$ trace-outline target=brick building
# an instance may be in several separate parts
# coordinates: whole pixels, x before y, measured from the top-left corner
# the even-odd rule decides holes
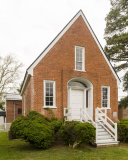
[[[26,71],[21,91],[22,99],[22,110],[23,115],[27,114],[31,110],[35,110],[44,115],[49,117],[47,110],[44,109],[47,107],[51,108],[55,115],[59,119],[63,119],[64,115],[66,115],[63,108],[68,108],[68,112],[70,112],[67,117],[68,120],[80,120],[80,108],[84,113],[86,118],[85,122],[89,118],[95,121],[95,109],[98,107],[103,110],[108,117],[114,121],[118,121],[118,86],[120,81],[112,66],[106,56],[98,40],[88,22],[81,9],[71,20],[49,45],[37,58],[30,66]]]
[[[17,118],[22,115],[22,97],[18,94],[11,93],[7,93],[6,96],[6,118],[7,128],[9,128],[9,127],[13,121]]]
[[[122,108],[118,109],[118,118],[121,119],[128,119],[128,106],[125,110],[122,106]]]

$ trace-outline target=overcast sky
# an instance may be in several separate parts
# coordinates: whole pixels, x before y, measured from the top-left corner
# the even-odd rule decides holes
[[[14,53],[20,61],[24,63],[23,71],[23,75],[20,81],[22,81],[26,70],[29,66],[47,46],[64,27],[81,8],[102,46],[104,48],[105,44],[105,40],[103,38],[105,26],[105,18],[109,11],[111,6],[109,0],[0,0],[0,56],[4,56],[11,53]],[[120,89],[120,96],[125,95],[127,93],[122,93]],[[123,75],[119,75],[120,78]]]

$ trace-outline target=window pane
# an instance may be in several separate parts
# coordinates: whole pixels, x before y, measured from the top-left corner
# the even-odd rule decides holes
[[[18,108],[18,114],[22,114],[22,109],[20,108]]]
[[[82,57],[80,57],[79,61],[82,62]]]
[[[53,102],[50,102],[50,106],[53,106]]]
[[[53,88],[50,88],[50,93],[53,92]]]
[[[53,92],[50,92],[50,96],[53,96]]]
[[[102,107],[108,107],[108,88],[102,88]]]
[[[82,49],[79,49],[80,54],[82,55]]]
[[[80,67],[76,66],[76,69],[79,70],[79,68]]]
[[[83,53],[84,55],[83,48],[84,47],[76,47],[76,67],[75,65],[76,70],[84,70],[83,65],[84,61],[83,57],[84,57]]]
[[[50,96],[50,92],[46,92],[46,96]]]
[[[45,101],[45,105],[48,106],[53,106],[53,83],[49,82],[50,83],[46,83],[46,90]]]
[[[79,70],[82,70],[82,66],[79,66]]]
[[[49,88],[49,83],[46,83],[46,88]]]
[[[53,102],[53,97],[50,97],[50,102]]]
[[[107,100],[103,100],[102,105],[103,107],[107,107]]]
[[[46,88],[46,92],[49,92],[49,88]]]
[[[76,53],[79,53],[79,49],[77,47],[76,49]]]
[[[50,88],[53,88],[53,83],[50,83]]]
[[[46,97],[46,101],[49,101],[49,97]]]
[[[79,62],[79,57],[76,57],[76,62]]]
[[[46,102],[46,106],[49,106],[49,102]]]

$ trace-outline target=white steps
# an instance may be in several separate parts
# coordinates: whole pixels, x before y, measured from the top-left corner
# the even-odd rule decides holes
[[[95,144],[98,146],[103,146],[106,145],[104,146],[109,145],[116,145],[120,142],[116,141],[115,141],[114,137],[111,136],[109,132],[105,129],[103,127],[99,122],[98,125],[96,129],[96,135],[97,133],[96,138],[97,136]]]

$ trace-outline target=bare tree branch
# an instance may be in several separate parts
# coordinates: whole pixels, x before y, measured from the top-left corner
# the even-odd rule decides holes
[[[11,54],[10,54],[5,57],[0,57],[0,96],[2,96],[6,91],[7,93],[7,86],[11,84],[15,84],[18,79],[20,78],[21,74],[21,69],[23,65],[23,64],[16,60],[15,56]]]

